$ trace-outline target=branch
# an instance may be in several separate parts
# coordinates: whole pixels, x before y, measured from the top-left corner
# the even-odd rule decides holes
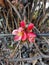
[[[16,53],[16,51],[20,43],[20,41],[19,41],[12,54],[10,54],[10,58],[14,58],[13,57]]]
[[[34,44],[35,46],[38,51],[42,57],[43,58],[49,58],[49,55],[44,55],[39,49],[37,44],[35,42]]]
[[[21,21],[22,19],[19,13],[14,5],[13,6],[9,0],[6,1],[9,3],[9,4],[14,10],[20,19]]]
[[[44,42],[48,43],[49,46],[49,42],[45,37],[41,37],[46,41]],[[40,31],[35,27],[34,27],[37,32],[40,33]]]

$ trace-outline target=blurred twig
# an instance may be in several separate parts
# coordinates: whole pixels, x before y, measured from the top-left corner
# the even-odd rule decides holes
[[[9,4],[14,10],[20,19],[21,21],[22,19],[18,11],[14,5],[13,6],[9,0],[6,1],[9,3]]]

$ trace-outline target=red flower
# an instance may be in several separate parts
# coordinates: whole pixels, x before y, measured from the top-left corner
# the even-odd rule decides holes
[[[24,21],[21,21],[20,23],[20,27],[21,27],[25,28],[26,24]]]
[[[36,35],[32,32],[31,32],[34,27],[34,24],[30,23],[27,27],[26,25],[27,24],[23,21],[20,22],[20,27],[17,29],[13,30],[12,34],[16,35],[14,36],[14,40],[17,41],[22,40],[23,41],[27,40],[31,43],[32,42],[34,42]],[[29,32],[28,33],[28,31],[29,31]]]
[[[34,24],[32,23],[30,23],[27,28],[27,30],[32,30],[34,28]]]
[[[18,28],[20,29],[13,30],[12,34],[16,35],[14,37],[14,41],[19,41],[20,40],[25,41],[27,37],[26,38],[26,33],[24,32],[22,27]]]
[[[33,32],[29,32],[27,35],[27,39],[28,39],[30,43],[33,42],[34,42],[36,36]]]
[[[25,41],[27,38],[26,32],[23,31],[22,34],[22,41]]]

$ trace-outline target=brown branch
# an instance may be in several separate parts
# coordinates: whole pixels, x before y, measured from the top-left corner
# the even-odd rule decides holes
[[[8,19],[5,13],[3,12],[6,22],[6,33],[7,31],[7,27],[10,32],[11,32],[11,30],[8,24]]]
[[[18,16],[20,19],[21,21],[22,19],[18,11],[14,5],[13,6],[9,0],[7,0],[7,1],[12,8],[13,8],[15,12]]]
[[[43,58],[49,58],[49,55],[44,55],[39,49],[37,44],[35,42],[34,44],[35,46],[38,51]]]
[[[12,54],[11,53],[9,57],[12,58],[13,58],[15,54],[20,43],[20,41],[19,41]]]
[[[44,42],[48,43],[49,46],[49,42],[45,37],[41,37],[46,41]],[[35,27],[34,27],[39,34],[41,32]]]
[[[0,0],[0,5],[4,7],[5,7],[5,5],[4,0]]]

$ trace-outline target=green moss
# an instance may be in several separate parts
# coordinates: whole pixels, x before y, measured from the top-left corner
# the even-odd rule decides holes
[[[8,48],[11,49],[15,49],[15,47],[10,45],[8,45]]]

